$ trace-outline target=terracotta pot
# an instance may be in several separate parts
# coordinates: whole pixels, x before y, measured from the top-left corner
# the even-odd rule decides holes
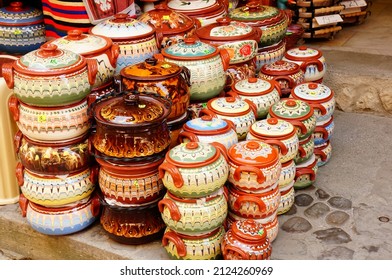
[[[282,40],[274,44],[269,46],[259,47],[258,50],[256,57],[256,65],[257,73],[259,73],[263,65],[273,63],[282,59],[286,50],[286,41],[287,40],[283,39]]]
[[[293,62],[299,65],[304,73],[304,82],[311,82],[322,83],[323,79],[326,72],[327,66],[325,58],[320,50],[319,50],[305,46],[301,46],[287,50],[282,60]]]
[[[73,104],[84,99],[91,91],[92,86],[94,85],[98,68],[96,59],[87,59],[76,53],[66,50],[59,49],[55,44],[45,44],[37,50],[28,53],[11,63],[7,63],[2,66],[2,73],[6,82],[8,87],[13,90],[16,97],[21,101],[29,105],[42,107],[63,106]]]
[[[318,169],[316,156],[313,154],[310,159],[300,164],[297,164],[296,169],[296,174],[294,184],[294,189],[301,189],[309,187],[316,181],[316,177]]]
[[[225,235],[221,244],[223,257],[226,260],[269,260],[272,252],[272,247],[268,238],[267,233],[263,225],[252,219],[249,219],[244,221],[238,221],[232,224],[230,228]]]
[[[45,142],[66,141],[79,137],[82,135],[86,134],[91,127],[91,123],[88,114],[88,103],[86,98],[73,104],[69,105],[54,107],[42,107],[32,106],[24,103],[14,96],[11,96],[8,101],[8,107],[19,129],[24,135],[33,140]]]
[[[313,134],[307,138],[299,141],[299,151],[298,153],[294,159],[294,161],[296,164],[297,165],[306,161],[311,158],[314,153],[314,145]]]
[[[224,154],[225,148],[222,144],[216,143],[188,142],[189,143],[177,145],[166,153],[165,160],[159,167],[159,177],[169,192],[176,196],[183,198],[198,198],[207,196],[214,193],[222,187],[226,181],[229,173],[227,161]]]
[[[184,66],[180,66],[176,64],[164,61],[159,61],[154,58],[150,58],[142,62],[124,67],[120,72],[122,85],[121,90],[136,91],[142,93],[150,93],[157,94],[170,100],[171,102],[171,112],[167,118],[168,121],[176,119],[185,114],[190,102],[190,88],[191,84],[190,79],[190,70]]]
[[[28,200],[22,193],[20,196],[19,204],[22,211],[22,214],[33,229],[43,234],[47,235],[60,236],[67,235],[82,231],[89,227],[91,225],[98,219],[100,212],[100,203],[98,198],[94,195],[80,201],[75,205],[60,207],[45,207]]]
[[[250,78],[252,78],[256,77],[257,73],[256,64],[256,59],[254,58],[247,61],[240,63],[234,64],[230,64],[227,70],[226,71],[227,80],[226,81],[226,85],[224,90],[225,92],[230,91],[232,87],[236,82]]]
[[[335,125],[333,116],[331,116],[330,119],[322,122],[316,123],[316,127],[313,133],[314,142],[315,146],[319,146],[324,144],[331,139],[332,136],[334,131]]]
[[[332,145],[330,141],[328,141],[320,145],[315,146],[314,153],[316,157],[317,161],[317,166],[319,167],[323,166],[329,162],[331,158],[332,154]]]
[[[249,193],[266,191],[270,189],[278,183],[281,171],[281,163],[279,157],[279,151],[271,145],[268,144],[260,140],[246,140],[233,145],[228,151],[229,176],[228,181],[241,191]]]
[[[194,236],[181,234],[174,231],[167,227],[162,239],[162,245],[171,259],[180,260],[216,260],[222,258],[221,246],[220,245],[225,234],[225,231],[223,225],[217,229],[206,234]]]
[[[289,25],[287,29],[285,38],[286,42],[286,49],[288,50],[292,48],[295,48],[301,39],[305,31],[305,28],[301,25],[303,24],[295,24],[293,23]],[[310,3],[312,2],[307,2]]]
[[[179,139],[179,135],[182,130],[185,123],[189,121],[194,118],[195,118],[194,112],[192,110],[188,109],[187,110],[184,115],[183,115],[176,119],[169,121],[168,122],[168,126],[170,133],[171,143],[169,147],[170,150],[181,142]]]
[[[220,94],[224,88],[226,83],[226,71],[229,65],[230,59],[228,52],[224,49],[219,49],[211,45],[202,42],[193,37],[190,37],[181,42],[172,45],[162,50],[161,51],[162,56],[157,56],[160,60],[164,60],[168,62],[187,67],[191,71],[190,79],[191,83],[190,96],[190,101],[204,101],[214,97]]]
[[[44,19],[42,11],[26,5],[19,1],[11,2],[9,6],[6,6],[0,9],[0,37],[1,41],[0,46],[0,51],[12,54],[24,54],[40,47],[46,40]]]
[[[280,202],[278,209],[277,215],[281,215],[287,212],[291,209],[294,204],[295,200],[295,193],[294,184],[294,180],[292,180],[292,182],[283,188],[280,188],[281,199]]]
[[[86,58],[96,59],[98,66],[98,70],[93,88],[97,88],[113,81],[116,66],[119,53],[119,46],[113,43],[111,39],[105,36],[89,34],[83,34],[82,30],[75,29],[67,32],[67,36],[61,37],[52,40],[48,43],[56,45],[61,49],[72,51],[81,55]]]
[[[49,142],[41,142],[30,139],[19,130],[15,135],[14,140],[15,150],[23,166],[32,171],[49,175],[58,175],[67,174],[85,169],[89,166],[91,162],[88,147],[88,133],[76,138],[65,141]]]
[[[284,163],[282,163],[282,167],[278,185],[281,190],[286,188],[288,185],[292,185],[293,182],[295,178],[296,172],[296,165],[293,159],[289,161]]]

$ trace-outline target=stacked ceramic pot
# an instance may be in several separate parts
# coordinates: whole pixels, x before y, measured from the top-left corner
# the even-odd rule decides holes
[[[177,145],[168,151],[163,162],[159,167],[159,176],[167,190],[164,197],[158,204],[162,217],[167,227],[162,239],[162,244],[171,259],[199,259],[204,260],[221,258],[222,254],[220,246],[225,232],[224,224],[228,211],[227,196],[224,192],[224,186],[228,178],[229,170],[226,158],[226,148],[218,143],[188,142]]]
[[[91,108],[95,123],[95,129],[92,133],[89,144],[91,151],[99,165],[99,173],[98,177],[101,203],[103,207],[100,221],[103,228],[111,239],[124,244],[143,244],[161,238],[165,227],[158,210],[158,202],[166,192],[158,174],[158,167],[162,162],[171,142],[167,119],[171,111],[171,102],[166,98],[149,94],[125,91],[99,99],[92,103]]]
[[[63,235],[73,233],[84,229],[95,221],[99,213],[99,202],[94,195],[96,176],[96,170],[91,164],[88,148],[88,137],[91,124],[88,114],[88,105],[87,98],[95,81],[97,70],[97,60],[87,59],[71,51],[59,49],[56,45],[49,44],[41,46],[38,50],[30,52],[10,64],[4,64],[2,71],[8,87],[13,89],[14,95],[9,100],[9,109],[20,131],[15,135],[15,145],[20,161],[17,165],[16,174],[21,190],[20,204],[22,211],[28,222],[35,230],[48,235]]]

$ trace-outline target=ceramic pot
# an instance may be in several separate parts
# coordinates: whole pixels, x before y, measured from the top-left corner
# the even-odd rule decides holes
[[[162,38],[159,38],[159,43],[161,49],[171,45],[182,41],[186,38],[190,37],[194,34],[199,22],[185,14],[168,8],[165,4],[156,4],[153,9],[143,13],[137,18],[140,22],[147,23],[154,26],[158,32],[162,33]]]
[[[259,120],[257,121],[250,127],[249,132],[246,137],[246,140],[250,140],[257,139],[262,141],[275,147],[279,150],[280,154],[280,159],[281,163],[285,163],[295,158],[298,153],[299,145],[299,141],[296,129],[291,123],[285,120],[270,117],[270,118]]]
[[[315,129],[313,133],[314,142],[315,146],[319,146],[324,144],[331,139],[335,126],[334,119],[331,115],[330,119],[322,122],[316,123],[316,125]]]
[[[263,47],[272,45],[277,43],[281,41],[285,36],[287,28],[289,23],[289,19],[285,11],[272,6],[263,5],[259,2],[251,1],[241,7],[232,10],[228,15],[232,20],[239,21],[254,27],[258,27],[262,31],[262,35],[259,42],[259,46]]]
[[[159,177],[168,191],[174,195],[181,198],[198,198],[207,196],[214,193],[222,187],[226,181],[229,173],[227,161],[224,153],[225,147],[218,143],[187,142],[177,145],[166,153],[165,160],[159,167]]]
[[[295,194],[294,183],[294,179],[292,182],[283,188],[280,188],[281,200],[278,209],[277,215],[281,215],[289,211],[294,204],[295,200]]]
[[[230,64],[227,70],[226,71],[227,80],[226,81],[226,85],[224,90],[225,92],[230,91],[232,87],[236,82],[250,78],[252,78],[256,77],[257,73],[256,64],[256,59],[254,58],[247,61],[240,63],[234,64]]]
[[[9,3],[11,4],[0,9],[0,36],[1,40],[0,47],[0,51],[12,54],[24,54],[40,47],[46,40],[46,32],[43,15],[42,11],[32,7],[24,5],[22,2],[17,1]]]
[[[119,54],[117,60],[115,74],[116,75],[120,73],[121,69],[129,65],[142,62],[149,58],[153,57],[153,55],[159,53],[161,33],[157,32],[154,26],[132,18],[127,14],[115,14],[113,18],[102,21],[98,23],[89,30],[89,34],[104,36],[110,38],[113,42],[115,44],[119,46]]]
[[[239,96],[232,92],[226,93],[230,96],[222,97],[217,97],[210,99],[207,103],[206,108],[213,112],[217,117],[223,119],[232,121],[234,123],[237,134],[238,140],[243,140],[245,139],[251,125],[256,121],[257,111],[257,106],[251,101],[247,99],[242,100]]]
[[[165,153],[171,142],[169,130],[167,124],[167,118],[170,113],[171,101],[163,97],[146,94],[133,94],[129,92],[123,92],[118,96],[112,97],[105,100],[101,100],[91,106],[96,124],[96,130],[91,136],[91,140],[92,154],[106,156],[114,160],[129,160],[153,156],[157,155],[161,153]]]
[[[228,151],[229,176],[228,181],[241,191],[249,193],[266,191],[278,183],[281,171],[281,163],[279,157],[279,151],[271,145],[268,144],[260,140],[245,140],[233,145]]]
[[[24,135],[32,140],[44,142],[66,141],[80,137],[82,135],[86,134],[91,127],[91,123],[88,114],[88,103],[86,98],[73,104],[69,105],[54,107],[42,107],[32,106],[22,102],[16,96],[11,96],[8,102],[9,109],[19,129]]]
[[[120,163],[113,163],[97,157],[96,160],[99,165],[99,170],[98,179],[99,187],[107,203],[111,205],[115,205],[124,207],[137,206],[152,202],[163,196],[165,192],[164,186],[158,175],[158,168],[165,158],[159,157],[153,160],[133,162],[132,164]]]
[[[41,142],[30,139],[19,130],[15,135],[14,142],[15,150],[23,166],[32,171],[32,172],[43,173],[49,175],[60,175],[72,173],[86,169],[91,164],[90,155],[88,149],[88,135],[87,133],[79,137],[65,141],[49,142]]]
[[[166,48],[161,50],[161,56],[157,56],[160,60],[164,60],[168,62],[187,67],[191,71],[190,79],[191,83],[190,96],[190,101],[204,101],[217,96],[221,93],[225,86],[226,82],[226,71],[229,65],[230,59],[228,52],[224,49],[219,49],[211,45],[202,42],[193,37],[190,37],[181,42],[172,45]]]
[[[59,236],[67,235],[83,231],[91,225],[98,219],[100,212],[100,203],[98,198],[94,195],[91,196],[83,200],[80,200],[77,204],[63,207],[52,207],[48,208],[30,201],[21,194],[20,197],[19,204],[22,211],[22,216],[25,217],[30,226],[36,231],[46,235]]]
[[[11,63],[7,63],[2,66],[2,73],[6,82],[8,87],[13,90],[16,97],[21,101],[32,106],[49,107],[70,105],[84,99],[90,92],[95,80],[98,69],[97,61],[94,59],[87,59],[71,51],[59,49],[56,45],[50,44],[44,44],[38,50],[32,51],[24,55],[17,60]]]
[[[154,58],[149,58],[143,62],[127,66],[120,71],[121,79],[121,90],[136,91],[142,93],[150,93],[157,94],[170,100],[171,102],[171,112],[167,118],[168,121],[176,119],[185,114],[190,102],[190,70],[184,66],[180,66],[176,64],[164,61],[159,61]]]
[[[319,50],[305,46],[300,46],[298,47],[287,50],[282,60],[293,62],[299,65],[304,73],[304,82],[310,82],[321,83],[326,72],[327,66],[325,58],[320,50]]]
[[[222,258],[221,246],[220,245],[225,234],[225,231],[223,225],[217,229],[203,235],[199,235],[195,236],[191,235],[185,235],[174,231],[167,227],[162,239],[162,245],[171,259],[178,260],[218,260]]]
[[[314,145],[313,134],[307,138],[299,141],[299,151],[294,159],[294,161],[296,164],[297,165],[306,161],[309,159],[310,159],[314,152]]]
[[[289,185],[293,185],[292,184],[295,178],[296,172],[296,165],[293,159],[289,161],[284,163],[282,163],[282,167],[278,185],[281,190],[285,188]]]
[[[310,159],[300,164],[297,164],[296,170],[296,174],[294,182],[294,189],[297,189],[295,190],[306,188],[311,186],[316,180],[317,170],[318,172],[317,160],[316,156],[313,154]]]
[[[269,260],[272,252],[272,247],[268,238],[267,233],[263,225],[252,219],[248,219],[244,221],[238,221],[232,224],[230,229],[226,233],[221,243],[223,258],[226,260]]]
[[[97,170],[95,167],[87,168],[81,171],[76,172],[61,176],[49,175],[42,173],[35,173],[23,167],[23,165],[19,162],[16,168],[16,176],[23,195],[30,201],[45,207],[58,207],[77,202],[91,195],[95,188]]]
[[[304,73],[296,63],[284,61],[283,60],[279,60],[272,63],[264,64],[261,68],[258,74],[258,77],[267,80],[274,80],[280,84],[281,92],[281,97],[288,97],[290,94],[292,89],[297,85],[304,81]]]
[[[193,199],[186,199],[177,197],[169,192],[167,192],[163,199],[159,201],[158,206],[162,216],[162,218],[167,227],[178,233],[190,235],[200,235],[208,233],[220,227],[226,218],[228,209],[227,199],[223,193],[223,186],[216,193],[209,196]]]
[[[286,42],[286,49],[288,50],[297,46],[299,42],[302,38],[303,33],[304,35],[305,29],[301,24],[299,24],[291,23],[288,27],[287,29],[285,38]]]
[[[275,103],[280,100],[280,87],[276,82],[272,82],[254,77],[242,80],[237,82],[233,85],[231,90],[243,99],[252,101],[256,105],[257,109],[257,114],[256,119],[261,119],[266,117],[268,113],[270,107]]]
[[[63,49],[75,52],[86,58],[95,59],[97,62],[98,70],[93,88],[98,88],[112,81],[114,77],[117,61],[119,54],[119,46],[113,43],[111,39],[105,36],[89,34],[84,34],[81,30],[75,29],[67,32],[67,36],[54,39],[48,42],[51,44],[57,45],[59,49]]]
[[[319,167],[323,166],[329,162],[331,158],[332,154],[332,145],[330,141],[328,141],[320,145],[315,146],[314,153],[316,157],[317,161],[317,166]]]
[[[257,73],[259,73],[261,68],[265,64],[271,64],[282,59],[286,50],[286,41],[287,40],[283,39],[281,41],[269,46],[261,47],[259,47],[257,52],[256,59],[256,65]]]
[[[170,133],[171,143],[169,147],[169,149],[171,149],[177,145],[182,142],[179,139],[179,135],[182,130],[185,123],[193,119],[194,118],[196,118],[193,111],[189,109],[187,109],[187,110],[184,115],[183,115],[176,119],[169,121],[168,122],[168,126]]]
[[[296,99],[290,98],[283,98],[278,102],[271,106],[269,113],[268,118],[272,117],[285,120],[291,123],[296,129],[298,138],[301,142],[301,140],[308,139],[310,135],[314,132],[316,125],[316,120],[313,108],[307,102]]]
[[[184,124],[178,138],[179,143],[194,142],[212,143],[215,142],[219,143],[225,146],[226,149],[229,149],[234,144],[238,143],[238,139],[235,126],[232,121],[219,118],[211,111],[207,109],[202,109],[201,112],[202,116],[188,121]]]

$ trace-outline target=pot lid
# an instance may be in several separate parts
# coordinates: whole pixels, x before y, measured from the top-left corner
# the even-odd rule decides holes
[[[145,125],[158,124],[165,120],[170,113],[171,102],[166,99],[147,94],[137,94],[127,93],[122,96],[110,98],[106,100],[99,102],[94,109],[94,116],[96,120],[102,123],[114,126],[128,126],[130,127],[135,126],[139,127]]]
[[[295,134],[296,133],[295,128],[290,122],[281,119],[275,118],[269,118],[267,119],[259,120],[252,124],[250,128],[250,133],[261,137],[266,137],[277,138],[288,137]]]
[[[263,243],[268,240],[267,239],[267,233],[262,223],[258,222],[253,219],[247,219],[242,221],[240,220],[233,223],[231,227],[232,233],[235,236],[243,240],[252,242]]]
[[[253,77],[246,79],[237,81],[232,87],[232,88],[237,94],[242,95],[256,95],[258,96],[269,93],[273,91],[275,87],[274,86],[271,82],[266,80],[254,77]]]
[[[268,167],[276,163],[279,159],[279,154],[278,150],[271,145],[264,142],[260,140],[246,140],[233,145],[229,148],[228,152],[228,156],[230,160],[239,166],[243,165],[263,167]]]
[[[230,130],[230,127],[227,122],[223,119],[215,117],[213,117],[209,115],[205,115],[203,116],[198,118],[192,119],[186,122],[183,127],[185,131],[189,131],[197,134],[206,135],[215,135],[220,133],[224,133]]]
[[[168,8],[177,11],[179,11],[191,16],[194,15],[198,15],[208,13],[217,10],[222,7],[218,0],[186,0],[188,1],[182,0],[169,0],[167,3]]]
[[[24,26],[42,23],[44,19],[42,11],[32,7],[23,5],[23,2],[11,2],[9,6],[0,9],[0,25],[5,26]]]
[[[288,120],[304,120],[309,118],[313,115],[314,111],[312,107],[306,102],[298,99],[290,98],[285,98],[277,102],[270,107],[269,114],[273,117]]]
[[[278,76],[289,75],[297,73],[302,70],[301,69],[299,65],[293,62],[281,60],[279,60],[272,63],[268,63],[263,65],[260,70],[261,73],[272,76]]]
[[[229,12],[229,16],[231,19],[246,22],[254,22],[258,25],[271,25],[279,21],[285,17],[284,12],[276,7],[263,5],[261,4],[263,3],[255,2],[256,1],[247,3],[245,6],[239,7],[234,9]]]
[[[301,99],[310,102],[323,102],[328,100],[332,98],[333,94],[333,93],[329,87],[323,84],[316,83],[312,82],[308,82],[300,84],[299,84],[294,87],[291,94],[293,98]]]
[[[202,42],[194,37],[190,37],[184,39],[184,40],[175,44],[169,46],[161,50],[162,55],[169,58],[183,60],[187,60],[204,59],[209,58],[218,54],[219,53],[219,49],[209,44]]]
[[[320,51],[316,49],[305,46],[300,46],[298,47],[289,49],[284,53],[285,58],[296,61],[300,61],[312,59],[317,59],[321,57],[322,55],[321,51]]]
[[[207,108],[216,114],[224,115],[229,116],[237,116],[246,114],[251,111],[251,107],[250,107],[249,103],[248,103],[240,98],[236,98],[232,96],[227,96],[229,97],[217,97],[213,98],[207,102]]]
[[[156,32],[155,27],[146,23],[134,19],[127,14],[121,14],[115,14],[114,19],[108,19],[104,21],[100,22],[90,29],[90,33],[96,35],[100,35],[105,36],[109,38],[117,40],[122,39],[134,39],[143,38],[148,36]]]
[[[127,66],[121,69],[120,73],[122,77],[129,79],[136,80],[149,80],[147,81],[168,79],[169,78],[178,75],[182,71],[182,67],[176,64],[164,61],[159,61],[155,58],[148,58],[143,62]]]

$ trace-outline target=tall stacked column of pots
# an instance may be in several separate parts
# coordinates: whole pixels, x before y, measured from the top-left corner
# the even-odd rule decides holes
[[[224,223],[227,217],[228,209],[227,196],[224,187],[228,177],[229,171],[226,155],[226,147],[219,143],[187,142],[178,145],[169,150],[166,154],[164,162],[159,167],[159,175],[167,191],[163,199],[158,202],[159,210],[167,227],[162,239],[162,245],[170,258],[185,260],[205,260],[222,258],[221,243],[225,233]]]
[[[36,50],[29,52],[13,62],[2,66],[2,72],[8,87],[13,90],[13,95],[8,101],[8,107],[18,128],[14,141],[17,155],[19,160],[16,167],[16,177],[21,190],[19,201],[22,214],[33,229],[47,235],[64,235],[83,230],[96,220],[100,212],[100,205],[98,199],[95,195],[96,175],[96,169],[90,159],[87,141],[91,126],[91,121],[88,115],[88,103],[87,98],[95,82],[97,70],[97,63],[95,59],[87,59],[74,52],[61,49],[52,44],[45,44]]]
[[[158,174],[158,168],[170,146],[171,142],[167,119],[171,112],[171,102],[168,98],[157,95],[128,91],[124,91],[98,99],[92,103],[91,109],[95,123],[95,127],[89,139],[89,147],[99,166],[98,182],[100,191],[100,200],[103,207],[100,222],[107,235],[114,241],[124,244],[145,244],[161,238],[165,229],[165,225],[158,210],[158,202],[165,194],[164,186]]]

